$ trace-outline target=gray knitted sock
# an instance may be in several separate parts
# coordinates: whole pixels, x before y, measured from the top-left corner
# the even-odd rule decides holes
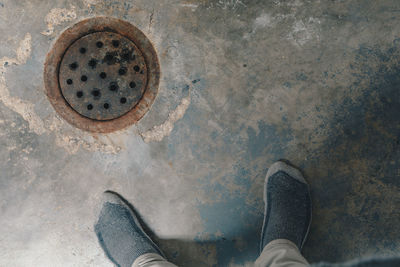
[[[104,193],[104,199],[103,204],[98,221],[95,226],[95,231],[101,246],[109,259],[118,266],[132,266],[133,262],[140,256],[147,253],[154,253],[162,255],[161,251],[159,249],[143,230],[137,218],[130,207],[125,200],[114,192],[108,191]]]
[[[296,169],[283,162],[280,161],[273,164],[268,171],[265,183],[264,195],[265,207],[265,215],[261,238],[260,251],[270,242],[276,239],[287,239],[296,244],[299,249],[301,249],[306,238],[311,221],[311,201],[308,186],[300,172]]]

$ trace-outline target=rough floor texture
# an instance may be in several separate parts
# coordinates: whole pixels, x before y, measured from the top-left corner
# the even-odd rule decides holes
[[[396,0],[369,1],[233,0],[174,1],[170,0],[103,1],[99,0],[0,0],[0,230],[0,266],[111,266],[97,242],[93,227],[96,207],[102,192],[107,189],[119,192],[137,208],[171,260],[182,266],[225,266],[250,265],[256,259],[263,214],[262,186],[268,166],[277,159],[286,158],[302,168],[311,187],[313,203],[313,221],[309,238],[304,247],[304,255],[310,262],[347,260],[357,256],[378,254],[393,255],[400,251],[399,195],[400,177],[400,2]],[[140,123],[120,132],[104,135],[91,134],[75,129],[56,115],[45,95],[42,75],[45,55],[61,32],[81,19],[100,15],[112,16],[127,20],[141,29],[153,42],[159,56],[162,74],[159,94],[151,110]]]

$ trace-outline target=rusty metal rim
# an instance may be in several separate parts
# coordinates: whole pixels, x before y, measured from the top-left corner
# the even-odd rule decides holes
[[[44,81],[46,93],[52,105],[59,115],[72,125],[83,130],[100,133],[107,133],[122,129],[139,121],[150,108],[157,94],[160,76],[160,68],[156,52],[153,46],[146,36],[138,28],[127,22],[119,19],[108,17],[95,17],[81,21],[64,31],[57,40],[47,55],[44,70]],[[64,98],[60,89],[58,76],[59,66],[65,52],[70,45],[80,38],[90,33],[103,31],[114,32],[120,34],[133,41],[140,50],[144,56],[148,71],[148,81],[142,98],[136,106],[124,115],[115,119],[104,121],[98,121],[82,116],[71,107]]]

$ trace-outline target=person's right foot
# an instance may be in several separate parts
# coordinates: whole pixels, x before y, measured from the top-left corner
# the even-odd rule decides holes
[[[126,201],[116,193],[107,190],[103,195],[104,199],[98,221],[95,226],[95,231],[101,246],[109,259],[118,266],[127,266],[131,267],[134,261],[140,256],[149,253],[154,253],[163,256],[161,251],[144,231],[132,209]]]
[[[301,250],[306,238],[311,222],[311,200],[308,185],[299,170],[279,160],[270,167],[266,176],[264,192],[265,212],[261,238],[260,253],[268,243],[277,239],[286,239],[292,241]]]

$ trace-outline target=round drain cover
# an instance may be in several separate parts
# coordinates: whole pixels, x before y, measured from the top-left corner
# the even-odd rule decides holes
[[[116,33],[104,32],[99,32],[87,35],[79,39],[68,48],[61,62],[59,77],[61,90],[64,97],[74,110],[82,115],[92,119],[101,120],[106,120],[118,118],[133,108],[141,98],[143,94],[147,80],[147,70],[144,58],[142,54],[132,41]]]
[[[82,129],[95,132],[109,132],[123,128],[138,121],[148,110],[153,102],[157,93],[160,73],[158,59],[152,45],[145,35],[135,27],[127,22],[112,18],[100,17],[82,21],[67,30],[61,35],[52,49],[47,56],[44,75],[47,94],[53,106],[62,117],[72,124]]]

